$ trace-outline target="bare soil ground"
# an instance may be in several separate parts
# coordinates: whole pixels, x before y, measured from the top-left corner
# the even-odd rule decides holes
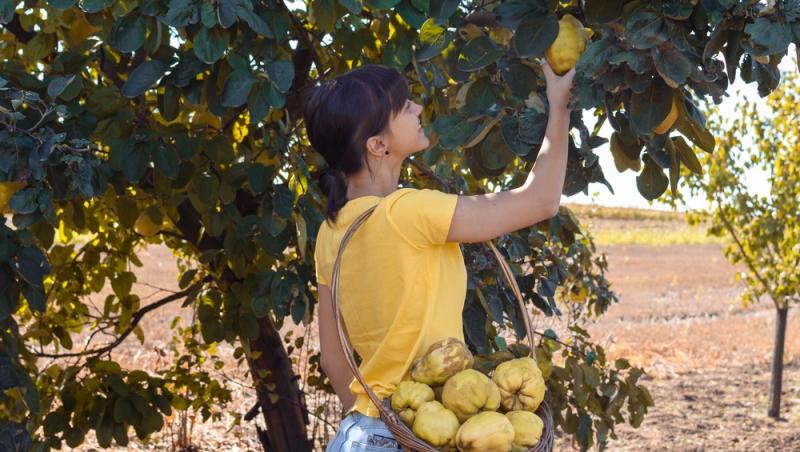
[[[591,330],[612,357],[626,357],[649,372],[644,381],[657,403],[638,430],[626,425],[618,427],[618,438],[609,443],[609,450],[634,451],[669,450],[800,450],[800,317],[790,310],[785,360],[782,420],[776,422],[766,417],[767,395],[773,334],[774,311],[768,303],[744,308],[735,301],[742,288],[733,278],[738,269],[726,262],[718,244],[694,245],[612,245],[599,247],[609,256],[609,277],[621,299]],[[197,415],[190,438],[192,444],[200,450],[259,451],[254,421],[233,425],[231,413],[245,413],[256,400],[247,373],[230,358],[224,368],[210,372],[233,389],[233,401],[220,413],[220,419],[203,423]],[[143,320],[142,327],[148,335],[142,345],[131,335],[114,354],[126,368],[139,368],[151,371],[165,367],[171,358],[169,351],[170,324],[175,316],[190,321],[191,311],[174,302]],[[139,280],[134,289],[145,298],[143,305],[166,294],[155,288],[177,290],[176,269],[171,253],[165,247],[153,247],[139,254],[145,266],[137,271]],[[163,430],[144,443],[134,438],[126,448],[114,447],[105,450],[173,450],[172,439],[182,420],[174,415]],[[319,417],[311,416],[308,428],[324,439],[337,426],[339,406],[331,399],[308,399],[309,406],[323,405],[327,407]],[[91,433],[79,451],[99,450]],[[222,344],[218,349],[220,356],[231,356],[232,347]],[[561,438],[558,449],[571,449],[571,444]],[[295,328],[289,319],[282,331]]]

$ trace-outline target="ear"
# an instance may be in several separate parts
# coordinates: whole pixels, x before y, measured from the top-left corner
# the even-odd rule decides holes
[[[366,144],[366,150],[371,154],[377,157],[383,155],[388,148],[387,143],[385,138],[382,134],[380,135],[375,135],[368,138]]]

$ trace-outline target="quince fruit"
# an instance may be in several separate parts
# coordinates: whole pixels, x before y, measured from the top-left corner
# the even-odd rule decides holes
[[[569,14],[565,14],[559,21],[559,32],[554,42],[545,50],[545,57],[548,63],[556,74],[562,75],[567,72],[576,65],[586,46],[593,33],[590,29],[584,28],[582,23],[573,16]]]
[[[536,411],[544,398],[545,384],[541,371],[533,358],[523,357],[501,363],[495,370],[492,376],[492,380],[499,388],[501,395],[501,403],[504,409],[509,411],[518,410]]]
[[[424,403],[417,412],[413,425],[412,430],[417,437],[438,448],[443,451],[452,452],[456,452],[456,435],[459,430],[460,424],[455,414],[446,408],[439,402],[434,400]]]
[[[472,416],[461,425],[456,436],[456,443],[459,451],[466,452],[508,452],[512,450],[515,434],[513,426],[510,420],[502,414],[494,411],[485,411]]]
[[[463,422],[480,411],[495,410],[499,408],[501,394],[499,388],[485,374],[473,369],[465,369],[446,381],[442,394],[442,403],[458,417],[459,421]]]
[[[464,342],[454,338],[448,338],[436,342],[431,345],[422,357],[414,361],[411,370],[411,378],[415,381],[431,385],[439,385],[444,383],[452,376],[461,371],[472,367],[474,360],[473,356]]]
[[[391,398],[391,405],[393,410],[398,413],[401,419],[407,426],[411,427],[413,423],[418,410],[424,403],[434,400],[434,390],[425,384],[406,380],[399,383]]]
[[[517,410],[505,413],[506,417],[510,420],[515,432],[512,448],[513,452],[526,451],[531,448],[535,447],[541,437],[544,426],[543,421],[535,414],[529,411]]]

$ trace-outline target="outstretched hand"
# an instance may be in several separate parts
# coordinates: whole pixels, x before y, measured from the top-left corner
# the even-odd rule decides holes
[[[570,92],[573,85],[573,80],[575,73],[574,67],[561,76],[556,75],[545,59],[541,65],[543,71],[545,76],[546,86],[546,95],[551,108],[562,108],[569,111],[569,106]]]

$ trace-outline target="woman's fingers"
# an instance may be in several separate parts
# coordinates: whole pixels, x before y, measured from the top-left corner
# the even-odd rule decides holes
[[[548,83],[552,80],[554,80],[556,76],[552,69],[546,60],[547,59],[543,59],[541,65],[541,67],[545,75],[546,82]]]

